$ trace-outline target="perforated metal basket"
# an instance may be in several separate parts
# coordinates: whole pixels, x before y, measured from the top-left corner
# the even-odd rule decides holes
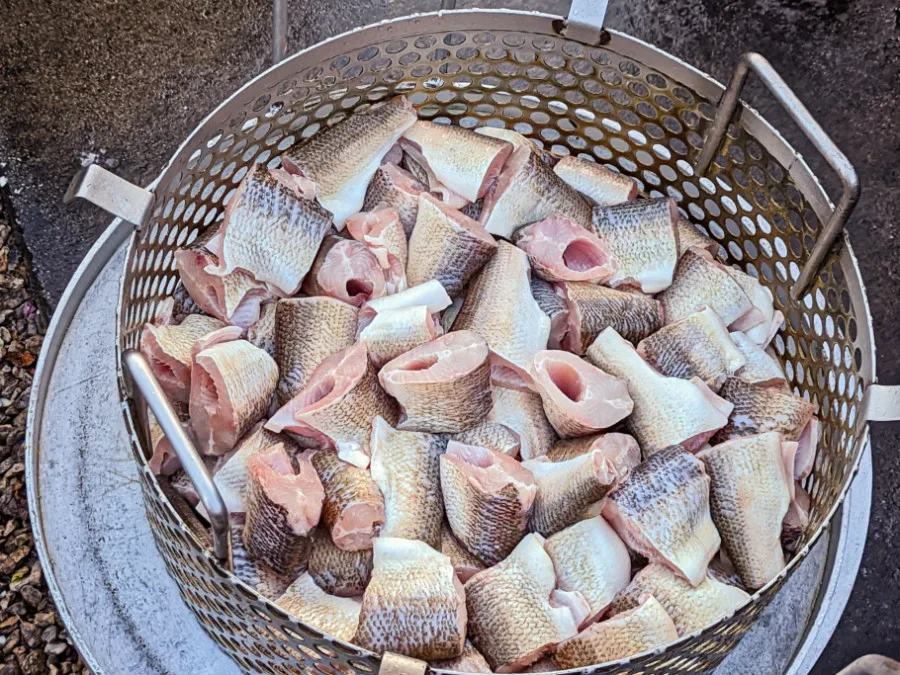
[[[488,124],[513,128],[559,154],[574,154],[603,163],[635,178],[646,194],[674,196],[685,215],[721,244],[723,259],[756,277],[771,290],[787,321],[773,343],[794,391],[817,404],[824,431],[812,474],[804,483],[812,499],[810,522],[798,553],[781,574],[732,615],[659,651],[589,670],[600,673],[701,673],[713,669],[737,642],[824,531],[852,481],[868,431],[868,420],[897,418],[896,390],[876,385],[871,322],[857,262],[842,227],[859,194],[853,169],[763,58],[746,54],[726,92],[717,82],[674,57],[629,36],[601,29],[605,2],[575,1],[568,18],[525,12],[466,10],[411,16],[359,29],[301,51],[245,85],[198,126],[148,191],[130,185],[93,166],[74,182],[71,195],[86,197],[138,226],[131,239],[119,305],[120,385],[149,518],[158,547],[187,604],[220,647],[248,672],[279,673],[366,674],[382,668],[424,673],[425,664],[389,655],[380,657],[297,622],[229,572],[230,545],[225,508],[196,455],[181,456],[212,520],[212,535],[169,500],[149,469],[145,399],[182,455],[190,445],[135,348],[143,325],[179,282],[172,253],[193,241],[221,217],[225,203],[255,161],[276,167],[281,151],[374,102],[399,93],[410,97],[422,118],[472,127]],[[803,160],[765,120],[737,100],[748,71],[755,70],[841,176],[844,191],[836,210]]]

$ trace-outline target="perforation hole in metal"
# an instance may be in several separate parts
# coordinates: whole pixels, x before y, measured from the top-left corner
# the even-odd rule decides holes
[[[813,473],[805,482],[813,501],[806,541],[816,532],[842,493],[865,429],[859,410],[871,373],[864,350],[867,322],[852,261],[841,243],[830,253],[812,287],[798,303],[788,294],[822,227],[804,195],[771,153],[744,129],[733,125],[709,173],[699,178],[691,168],[715,112],[714,105],[668,75],[606,48],[587,47],[554,35],[549,19],[540,34],[495,30],[458,30],[380,39],[348,52],[317,59],[315,49],[300,60],[287,63],[218,112],[175,158],[157,189],[157,208],[129,251],[120,317],[123,348],[136,346],[142,325],[176,284],[172,251],[191,242],[220,219],[236,185],[255,161],[277,167],[278,153],[356,110],[398,93],[409,95],[423,118],[470,128],[486,124],[514,129],[555,153],[576,155],[631,175],[648,196],[674,196],[685,216],[721,245],[720,258],[756,277],[773,291],[777,308],[785,314],[787,324],[772,343],[793,391],[818,405],[824,433]],[[278,617],[266,602],[250,600],[256,593],[232,577],[223,578],[155,486],[153,477],[142,472],[148,515],[163,557],[194,612],[218,644],[245,668],[275,674],[299,660],[322,671],[366,673],[378,668],[376,658]],[[781,581],[735,615],[659,656],[645,657],[613,670],[622,673],[698,673],[713,667],[748,628]],[[320,664],[320,645],[336,656]],[[438,26],[434,18],[419,25],[419,31]]]

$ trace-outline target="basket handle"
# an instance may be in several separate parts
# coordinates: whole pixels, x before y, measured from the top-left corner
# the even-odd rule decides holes
[[[140,228],[149,217],[154,204],[155,197],[153,192],[137,186],[96,164],[91,164],[81,169],[73,178],[63,199],[64,204],[79,198],[88,201],[117,217]]]
[[[802,268],[799,278],[791,287],[790,292],[793,299],[799,299],[815,277],[825,257],[847,221],[859,198],[860,186],[856,171],[847,158],[837,147],[789,87],[766,59],[757,53],[747,51],[740,59],[730,81],[719,102],[715,118],[705,139],[703,148],[695,164],[695,173],[701,175],[706,172],[719,149],[739,103],[739,98],[751,69],[755,72],[765,86],[790,116],[838,175],[842,185],[841,197]]]
[[[608,35],[604,35],[603,26],[609,0],[572,0],[565,20],[560,24],[553,24],[559,33],[567,38],[591,45],[599,45],[606,41]],[[457,0],[441,0],[441,10],[455,10]],[[276,5],[285,0],[274,0]]]
[[[122,359],[129,376],[132,397],[138,406],[147,405],[153,413],[166,437],[170,442],[184,470],[197,492],[200,500],[207,512],[212,529],[213,553],[218,562],[227,569],[232,569],[231,535],[228,510],[220,493],[193,443],[185,431],[146,359],[138,350],[130,349],[123,352]]]

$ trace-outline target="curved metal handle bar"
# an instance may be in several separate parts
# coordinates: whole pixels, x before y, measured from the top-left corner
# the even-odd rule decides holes
[[[815,277],[825,257],[847,221],[859,198],[860,186],[856,171],[847,158],[837,147],[767,60],[757,53],[749,52],[742,56],[727,87],[720,100],[715,118],[704,142],[703,148],[695,164],[695,173],[701,175],[706,172],[719,149],[739,103],[739,98],[750,71],[754,71],[769,91],[781,105],[838,175],[842,184],[842,193],[838,203],[821,233],[790,292],[793,299],[799,299]]]
[[[133,386],[132,396],[138,406],[146,404],[154,414],[164,434],[171,444],[185,472],[195,488],[207,514],[212,527],[214,557],[227,569],[232,569],[231,534],[229,524],[229,516],[226,505],[193,443],[185,431],[144,356],[138,351],[131,349],[123,353],[122,359]]]

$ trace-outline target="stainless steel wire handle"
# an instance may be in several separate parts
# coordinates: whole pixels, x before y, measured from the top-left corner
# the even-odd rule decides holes
[[[758,53],[748,52],[743,54],[736,67],[733,75],[719,102],[715,118],[705,139],[703,148],[695,164],[695,173],[699,175],[705,174],[721,145],[739,103],[739,98],[751,70],[755,72],[762,82],[838,175],[842,184],[842,195],[814,245],[809,257],[803,266],[799,277],[789,290],[793,299],[799,299],[808,287],[820,269],[822,263],[855,207],[860,194],[860,185],[855,169],[768,61]],[[788,166],[788,174],[793,166]]]
[[[139,351],[131,349],[125,351],[122,356],[132,390],[131,395],[139,409],[146,405],[151,410],[179,460],[185,472],[196,490],[200,500],[208,515],[212,530],[213,553],[218,562],[228,570],[232,570],[232,552],[228,510],[220,493],[193,443],[183,427],[146,359]]]

